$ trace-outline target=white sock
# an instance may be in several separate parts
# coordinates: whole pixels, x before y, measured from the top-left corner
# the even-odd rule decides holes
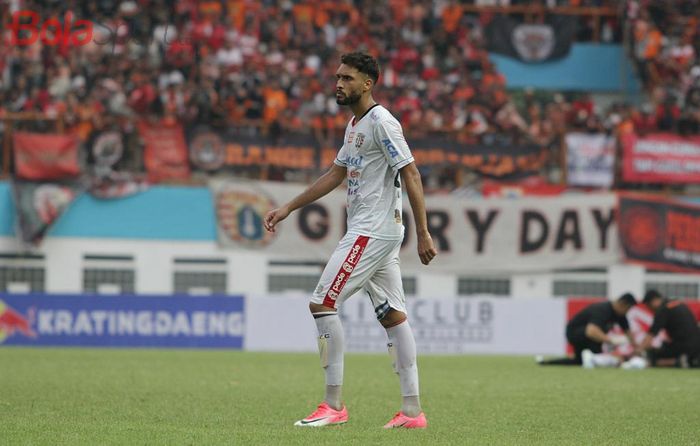
[[[604,354],[595,354],[593,357],[593,363],[595,367],[602,368],[610,368],[617,367],[620,363],[620,359],[614,355],[608,354],[602,353]]]
[[[343,366],[344,335],[342,325],[339,317],[337,313],[327,312],[314,314],[319,336],[318,343],[321,362],[321,366],[324,368],[326,381],[326,389],[325,402],[329,404],[334,409],[338,410],[342,409],[341,394],[343,379]]]
[[[402,412],[409,417],[415,417],[421,413],[421,408],[419,400],[419,386],[416,356],[416,348],[414,336],[407,320],[395,326],[386,329],[389,341],[388,344],[389,352],[394,362],[394,369],[399,376],[402,398]]]

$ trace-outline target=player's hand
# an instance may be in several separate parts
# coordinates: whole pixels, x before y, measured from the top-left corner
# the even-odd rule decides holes
[[[431,261],[437,254],[437,252],[430,234],[426,232],[426,233],[418,235],[417,240],[417,244],[418,254],[421,261],[423,265],[428,265]]]
[[[614,346],[619,346],[627,344],[629,341],[627,337],[623,335],[612,334],[608,336],[609,339],[609,343],[613,345]]]
[[[275,227],[277,223],[283,220],[289,215],[289,209],[285,206],[269,211],[265,216],[264,221],[264,226],[267,231],[275,233]]]

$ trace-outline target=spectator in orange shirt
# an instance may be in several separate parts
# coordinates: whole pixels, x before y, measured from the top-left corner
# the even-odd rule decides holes
[[[287,93],[282,89],[277,81],[272,81],[270,87],[266,88],[263,93],[264,99],[264,103],[263,120],[268,124],[272,123],[277,120],[283,110],[287,107],[288,103]]]
[[[463,10],[461,6],[457,1],[451,0],[448,5],[443,9],[442,16],[443,27],[448,33],[452,33],[456,31],[463,14]]]

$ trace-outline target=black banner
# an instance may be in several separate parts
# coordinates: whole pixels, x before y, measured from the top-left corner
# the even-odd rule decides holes
[[[485,28],[486,43],[488,51],[516,58],[528,63],[539,63],[564,57],[569,53],[571,45],[577,34],[577,18],[573,16],[557,16],[551,15],[547,17],[544,23],[524,23],[510,16],[498,15]]]
[[[283,169],[304,170],[324,169],[331,165],[341,145],[339,140],[331,146],[323,147],[312,135],[300,134],[290,134],[278,139],[266,137],[242,135],[231,133],[220,133],[201,127],[188,134],[188,148],[190,152],[190,159],[195,169],[213,172],[225,169],[236,169],[269,166]],[[408,138],[409,147],[419,167],[443,166],[462,166],[487,176],[497,178],[515,178],[537,173],[547,160],[547,154],[543,147],[535,144],[508,145],[502,144],[487,145],[477,144],[464,144],[448,138],[423,138]]]
[[[627,260],[644,264],[648,267],[670,271],[700,272],[700,207],[686,204],[682,202],[653,196],[631,195],[621,195],[619,201],[619,220],[620,238]]]

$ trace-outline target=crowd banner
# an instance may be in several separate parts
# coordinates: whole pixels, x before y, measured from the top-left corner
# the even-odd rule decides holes
[[[55,295],[31,294],[27,295],[0,295],[0,343],[8,345],[43,346],[147,347],[192,347],[241,349],[244,343],[245,327],[244,298],[239,296],[223,297],[144,296]]]
[[[628,182],[651,183],[700,183],[700,137],[685,137],[668,133],[659,133],[640,136],[633,134],[628,134],[621,137],[621,141],[623,148],[623,167],[622,172],[623,180]]]
[[[426,195],[426,206],[429,229],[439,254],[430,266],[435,271],[450,273],[513,272],[538,271],[559,268],[611,265],[620,259],[615,215],[616,197],[612,192],[543,197],[524,197],[520,199],[483,199],[469,200],[449,195]],[[219,180],[210,183],[216,207],[219,243],[225,247],[263,250],[275,258],[325,262],[346,230],[346,192],[341,187],[316,202],[296,211],[281,223],[274,234],[266,232],[261,225],[267,211],[290,200],[303,191],[306,186],[290,183],[254,182],[238,182]],[[405,199],[402,219],[406,230],[401,253],[402,268],[408,271],[423,268],[418,257],[414,223],[407,197]]]
[[[569,185],[578,186],[588,186],[604,188],[609,188],[613,185],[616,140],[613,135],[580,133],[568,133],[566,137],[567,157],[567,181]]]
[[[679,201],[656,196],[637,194],[621,194],[619,200],[620,223],[619,227],[621,243],[627,260],[661,270],[700,273],[700,206],[692,205]]]
[[[187,146],[182,126],[178,124],[165,125],[161,123],[155,123],[142,119],[138,124],[139,133],[145,144],[144,160],[149,179],[154,182],[178,179],[187,179],[190,175]]]
[[[78,158],[79,140],[74,135],[48,134],[43,134],[23,132],[14,132],[13,137],[13,146],[16,177],[26,180],[57,180],[77,177],[81,172]]]
[[[77,181],[56,183],[50,182],[13,181],[12,186],[14,203],[18,222],[17,226],[21,240],[27,243],[39,244],[51,226],[70,205],[82,191],[84,187]]]
[[[464,353],[515,354],[562,354],[565,350],[564,330],[566,318],[566,299],[505,299],[482,297],[468,299],[446,298],[427,299],[419,298],[407,300],[407,308],[419,354],[460,354]],[[260,296],[246,300],[247,316],[246,350],[259,351],[317,351],[316,328],[308,311],[308,297],[281,297]],[[377,321],[370,301],[360,292],[344,302],[339,311],[343,324],[347,350],[353,352],[387,353],[387,332]]]
[[[341,144],[339,140],[334,147],[321,146],[313,136],[304,134],[288,134],[282,141],[271,137],[251,136],[225,132],[216,132],[205,127],[199,127],[188,132],[188,146],[192,163],[196,169],[214,172],[224,169],[237,170],[266,167],[301,170],[324,170],[331,165]],[[418,165],[423,167],[434,166],[459,165],[488,176],[498,178],[518,177],[538,172],[547,160],[547,154],[543,147],[535,144],[505,144],[499,145],[465,144],[454,140],[439,138],[410,138],[408,142]]]
[[[577,22],[576,17],[557,15],[548,15],[544,23],[524,23],[510,16],[504,15],[495,15],[485,28],[485,36],[487,49],[492,52],[498,53],[518,59],[524,62],[535,63],[544,62],[561,58],[567,55],[576,36],[577,28]]]

